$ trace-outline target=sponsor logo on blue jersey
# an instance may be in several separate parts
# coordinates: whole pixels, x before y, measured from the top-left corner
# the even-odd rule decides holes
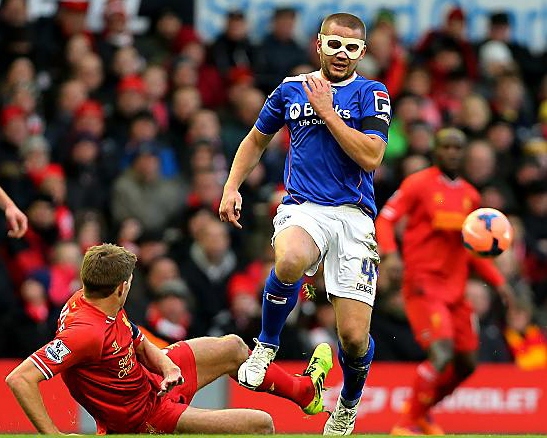
[[[308,99],[301,82],[301,76],[286,79],[268,98],[260,114],[256,124],[257,129],[264,134],[273,134],[286,124],[291,134],[291,146],[285,165],[284,175],[285,187],[288,193],[282,202],[287,203],[300,203],[308,201],[323,205],[335,205],[352,204],[357,205],[371,217],[376,215],[373,184],[373,172],[367,172],[351,159],[327,128],[324,121],[318,116]],[[389,95],[383,84],[358,76],[332,86],[334,111],[349,127],[364,133],[377,136],[387,142],[387,128],[390,122],[391,110]]]
[[[318,117],[310,102],[305,102],[303,105],[298,102],[290,104],[289,111],[289,117],[293,120],[299,119],[301,116],[306,117]],[[342,109],[338,103],[334,107],[335,112],[343,119],[351,119],[351,111],[348,109]]]

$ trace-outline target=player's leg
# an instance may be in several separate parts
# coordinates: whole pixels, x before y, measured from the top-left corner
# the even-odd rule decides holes
[[[437,389],[434,397],[433,406],[442,400],[447,396],[453,393],[455,389],[465,381],[474,371],[477,365],[477,354],[474,350],[467,352],[455,352],[453,361],[442,374],[439,380]]]
[[[429,419],[430,409],[434,406],[438,389],[450,376],[452,372],[452,363],[454,359],[454,329],[451,312],[445,304],[436,300],[430,295],[422,295],[406,298],[405,307],[410,324],[417,341],[427,353],[427,359],[418,366],[412,388],[411,394],[401,417],[390,433],[394,435],[406,435],[410,433],[420,433],[435,430],[438,435],[443,431]]]
[[[442,379],[439,383],[435,397],[434,404],[438,402],[451,393],[465,380],[475,371],[477,364],[477,351],[479,344],[479,336],[477,331],[478,323],[471,306],[468,302],[464,301],[453,306],[451,311],[454,328],[454,357],[451,365],[443,374]]]
[[[251,434],[255,435],[272,434],[274,431],[273,421],[270,415],[262,411],[250,409],[239,409],[209,410],[196,408],[188,406],[184,412],[179,417],[174,433],[181,434]]]
[[[430,410],[444,398],[449,395],[466,379],[471,375],[476,367],[476,355],[475,351],[460,352],[454,351],[457,342],[447,341],[438,341],[431,346],[430,362],[439,366],[441,370],[436,374],[434,370],[429,376],[429,379],[424,379],[422,373],[416,378],[416,385],[414,389],[421,403],[416,403],[415,398],[408,406],[409,411],[415,410],[411,417],[415,419],[416,425],[427,435],[444,435],[443,429],[435,422]],[[454,357],[443,369],[442,365],[450,357]],[[434,364],[434,369],[437,369]],[[420,388],[421,392],[417,389]]]
[[[335,310],[339,340],[338,360],[343,372],[343,385],[334,410],[324,426],[324,435],[349,435],[353,430],[357,416],[357,410],[372,361],[374,353],[374,342],[369,333],[370,322],[372,307],[368,304],[351,299],[332,297],[332,302]]]
[[[220,337],[204,337],[192,339],[185,341],[190,347],[194,357],[197,376],[197,388],[198,390],[209,384],[225,374],[235,376],[239,367],[248,357],[248,348],[241,338],[235,335],[227,335]]]
[[[320,252],[311,235],[299,226],[291,226],[281,231],[275,238],[274,248],[275,254],[275,265],[266,281],[263,298],[263,310],[262,329],[258,339],[261,343],[278,347],[280,333],[289,314],[296,305],[304,273],[320,256]]]
[[[374,354],[374,341],[369,334],[370,324],[376,289],[378,256],[375,249],[376,245],[373,236],[373,221],[357,209],[342,207],[334,220],[329,224],[336,236],[331,242],[325,258],[325,285],[335,311],[337,329],[339,340],[338,359],[343,372],[343,386],[333,413],[327,421],[324,428],[324,435],[346,435],[351,433],[355,425],[358,407]]]
[[[301,407],[304,412],[309,415],[314,415],[324,410],[323,398],[324,384],[328,374],[333,365],[331,347],[326,343],[321,343],[315,349],[306,368],[301,375],[295,375],[287,373],[284,369],[275,363],[271,363],[266,372],[263,382],[253,390],[261,392],[266,392],[291,400]]]
[[[139,433],[203,433],[266,434],[273,433],[273,424],[271,418],[267,413],[255,410],[238,409],[232,410],[212,410],[198,409],[188,406],[197,390],[225,374],[235,375],[239,366],[248,357],[248,349],[245,343],[237,335],[229,335],[218,338],[212,337],[206,337],[177,342],[162,350],[181,368],[181,373],[185,380],[183,385],[175,387],[162,398],[158,406],[151,412]]]
[[[323,410],[322,392],[325,379],[332,366],[332,354],[330,348],[327,344],[320,344],[314,352],[307,368],[302,375],[294,375],[287,372],[281,367],[275,364],[268,367],[263,383],[256,388],[257,391],[266,392],[291,400],[297,404],[308,414],[314,414]],[[196,391],[225,374],[235,378],[238,368],[249,357],[249,351],[242,339],[235,335],[227,335],[219,338],[211,337],[196,338],[186,341],[193,354],[197,379]],[[189,369],[191,359],[182,357],[176,354],[176,350],[171,348],[170,357],[183,369],[183,376]]]
[[[266,281],[263,294],[262,315],[262,327],[258,339],[257,344],[248,360],[240,368],[238,374],[239,384],[253,390],[262,384],[266,370],[275,357],[279,344],[279,337],[288,316],[295,306],[302,283],[303,274],[320,260],[321,252],[316,242],[324,240],[321,229],[314,221],[313,217],[302,211],[308,206],[293,205],[287,206],[281,205],[274,220],[274,239],[275,265]]]
[[[471,306],[466,302],[461,302],[450,307],[451,318],[454,328],[453,353],[453,358],[447,366],[440,372],[438,377],[435,381],[435,387],[434,396],[429,409],[433,408],[438,402],[451,393],[473,373],[477,365],[478,334],[476,330],[478,323],[473,316],[473,312]],[[422,431],[429,435],[443,435],[442,428],[434,422],[432,416],[429,411],[419,421]]]

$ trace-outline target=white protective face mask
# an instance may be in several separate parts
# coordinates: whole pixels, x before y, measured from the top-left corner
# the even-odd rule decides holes
[[[347,55],[349,59],[354,60],[358,59],[365,45],[365,41],[361,39],[341,37],[337,35],[330,35],[318,34],[321,42],[321,49],[325,55],[331,56],[342,51]]]

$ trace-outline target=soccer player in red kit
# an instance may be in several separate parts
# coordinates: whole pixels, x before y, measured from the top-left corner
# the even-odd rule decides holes
[[[175,343],[162,350],[154,346],[128,318],[123,308],[131,283],[136,256],[124,248],[109,243],[89,248],[85,255],[80,272],[83,288],[70,298],[62,310],[56,335],[53,341],[39,349],[12,371],[6,381],[21,406],[38,431],[45,434],[60,434],[44,407],[38,387],[39,382],[60,373],[71,394],[96,420],[98,434],[115,433],[230,433],[261,434],[274,432],[271,416],[263,411],[248,409],[205,410],[188,406],[196,391],[224,374],[236,375],[238,368],[249,356],[248,348],[239,337],[232,335],[216,338],[199,338]],[[316,349],[308,367],[302,376],[289,375],[277,365],[269,367],[265,382],[259,389],[290,399],[301,406],[306,413],[313,414],[323,410],[322,392],[324,379],[332,365],[331,348],[321,343]]]
[[[392,435],[442,434],[442,429],[431,421],[430,410],[435,404],[448,395],[472,373],[476,366],[476,351],[478,347],[478,336],[471,306],[465,298],[465,287],[471,268],[496,289],[504,301],[509,302],[512,297],[512,291],[491,260],[474,257],[464,247],[461,240],[461,227],[466,216],[480,205],[480,196],[477,190],[459,176],[459,172],[465,152],[466,139],[463,132],[454,128],[446,128],[437,132],[434,153],[436,165],[408,176],[382,209],[376,222],[376,232],[384,263],[401,263],[398,255],[394,227],[403,216],[407,220],[402,239],[402,259],[404,267],[402,292],[405,302],[406,313],[416,340],[427,353],[427,360],[418,366],[412,393],[404,413],[392,431]]]

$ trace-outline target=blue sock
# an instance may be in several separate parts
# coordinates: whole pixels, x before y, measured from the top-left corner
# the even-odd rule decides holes
[[[374,354],[375,345],[373,339],[369,333],[369,344],[367,352],[364,356],[355,358],[350,357],[344,352],[340,343],[338,345],[338,359],[343,372],[343,386],[341,392],[342,403],[348,408],[356,405],[359,401],[367,378]]]
[[[262,319],[262,328],[258,340],[262,343],[277,347],[280,345],[279,337],[288,316],[295,306],[298,300],[299,292],[303,282],[302,278],[294,284],[283,284],[277,277],[275,273],[275,269],[272,269],[269,276],[266,281],[263,294]]]

